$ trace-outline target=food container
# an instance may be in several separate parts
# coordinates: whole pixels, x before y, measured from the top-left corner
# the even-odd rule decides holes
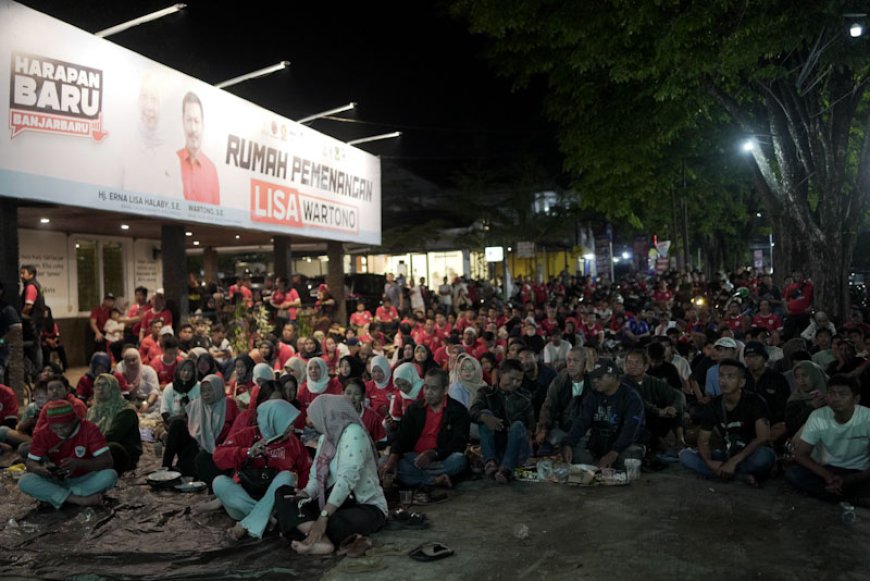
[[[179,472],[166,469],[162,469],[151,473],[146,477],[146,482],[154,488],[157,489],[171,489],[182,483],[182,474]]]

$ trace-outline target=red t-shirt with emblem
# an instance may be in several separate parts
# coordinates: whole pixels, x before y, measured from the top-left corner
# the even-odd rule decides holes
[[[108,443],[96,425],[86,420],[80,420],[78,426],[71,437],[64,442],[54,451],[49,451],[63,440],[47,426],[35,430],[28,458],[37,462],[46,457],[53,463],[59,466],[61,461],[66,458],[74,458],[88,460],[109,452]],[[76,468],[69,476],[74,478],[88,473],[88,469]]]
[[[174,362],[166,363],[161,356],[152,361],[150,365],[157,374],[159,383],[162,386],[172,382],[177,366],[183,360],[179,355]]]
[[[17,425],[19,410],[19,404],[18,399],[14,391],[6,385],[0,384],[0,422],[4,422],[7,420],[13,420]]]
[[[765,328],[769,331],[773,331],[782,327],[782,321],[778,315],[771,313],[764,315],[759,313],[753,317],[752,324],[755,327]]]

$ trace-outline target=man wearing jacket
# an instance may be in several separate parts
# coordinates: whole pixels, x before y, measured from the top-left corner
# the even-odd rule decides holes
[[[592,390],[584,375],[586,363],[586,352],[584,347],[574,347],[566,354],[566,368],[550,383],[545,400],[540,411],[535,438],[536,443],[540,445],[546,442],[553,446],[557,447],[570,430],[572,422],[579,411],[581,400]]]
[[[448,373],[440,368],[431,368],[424,377],[424,399],[413,403],[405,412],[401,422],[397,439],[391,450],[391,454],[381,469],[382,475],[397,472],[398,481],[407,486],[420,486],[431,485],[452,488],[453,484],[451,477],[462,473],[466,468],[465,449],[469,438],[470,418],[465,406],[447,396],[449,381]]]
[[[662,380],[647,374],[649,363],[647,352],[638,348],[627,353],[624,360],[625,374],[622,383],[638,392],[644,402],[645,414],[645,427],[652,435],[651,447],[655,450],[662,440],[673,429],[679,443],[683,441],[682,423],[685,404],[685,399],[681,391],[673,388]]]
[[[644,404],[638,392],[620,382],[621,374],[616,364],[602,359],[589,374],[593,390],[583,402],[580,414],[573,423],[570,431],[562,442],[563,459],[569,463],[597,464],[600,468],[623,468],[625,459],[640,459],[644,458],[645,450],[639,441],[644,430]]]
[[[534,430],[535,422],[534,408],[530,396],[520,389],[523,382],[524,368],[518,361],[509,359],[503,362],[499,369],[499,387],[486,386],[479,390],[470,411],[472,420],[479,425],[481,447],[483,456],[485,474],[496,479],[501,484],[507,484],[513,477],[513,471],[530,453],[529,439]]]

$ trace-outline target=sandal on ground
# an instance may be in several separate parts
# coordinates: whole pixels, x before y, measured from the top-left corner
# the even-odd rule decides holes
[[[501,468],[496,472],[495,477],[496,482],[500,484],[508,484],[512,479],[512,472],[504,468]]]
[[[393,518],[388,521],[386,528],[388,530],[421,530],[429,527],[429,521],[427,516],[422,513],[408,513],[405,511],[401,511],[404,515],[399,518]],[[394,511],[394,513],[398,513],[399,511]]]
[[[485,464],[484,469],[484,475],[491,478],[497,474],[498,470],[498,466],[496,462],[491,460]]]
[[[443,544],[435,542],[436,543],[426,543],[419,546],[412,550],[408,555],[413,559],[425,562],[439,560],[455,554],[454,550]]]
[[[387,564],[380,557],[363,557],[352,560],[345,558],[335,569],[345,573],[353,574],[380,571],[387,568]]]
[[[445,492],[420,490],[415,492],[412,497],[412,503],[415,505],[421,505],[421,506],[443,502],[448,499],[448,495]]]

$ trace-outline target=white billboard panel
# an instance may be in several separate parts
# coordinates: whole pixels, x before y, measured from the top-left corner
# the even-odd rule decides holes
[[[8,131],[0,131],[0,195],[105,210],[375,245],[381,242],[381,166],[378,158],[74,27],[8,0],[0,0],[0,119],[8,119]]]

